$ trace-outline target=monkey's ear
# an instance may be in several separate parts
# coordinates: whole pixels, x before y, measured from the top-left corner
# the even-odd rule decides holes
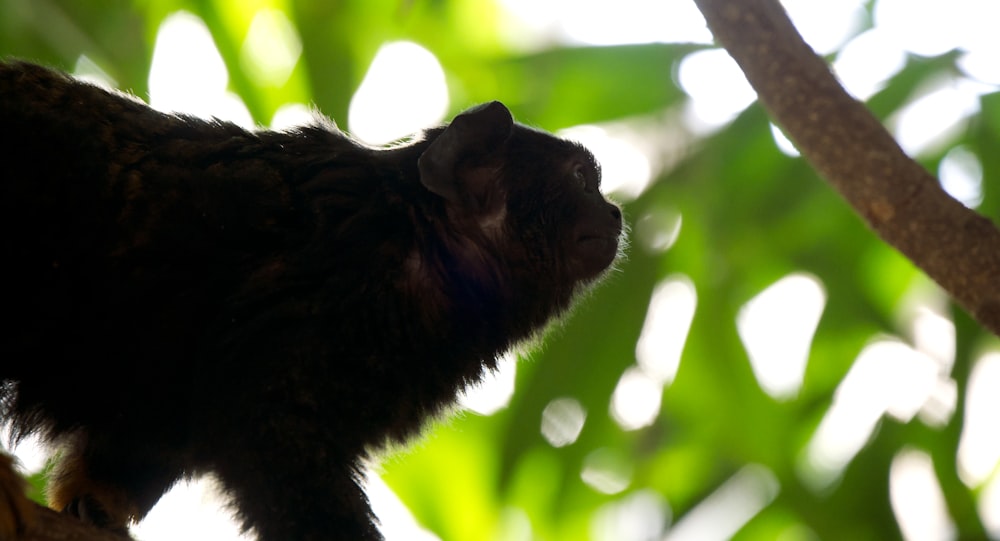
[[[485,165],[485,160],[509,138],[513,130],[514,124],[510,111],[500,102],[494,101],[471,108],[457,116],[423,153],[418,160],[418,165],[421,182],[427,189],[452,203],[465,204],[478,198],[480,190],[487,187],[475,185],[483,183],[483,175],[472,174],[472,170],[478,165]]]

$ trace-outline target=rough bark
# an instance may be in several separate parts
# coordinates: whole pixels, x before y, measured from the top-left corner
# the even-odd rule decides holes
[[[107,530],[99,529],[68,515],[58,513],[50,509],[33,504],[34,508],[31,522],[28,528],[15,535],[10,541],[131,541],[131,538],[120,535]]]
[[[778,0],[695,0],[716,38],[741,67],[765,107],[808,161],[816,168],[882,239],[900,251],[937,283],[986,328],[1000,336],[1000,232],[991,221],[962,205],[943,191],[937,179],[907,156],[869,109],[846,93],[824,61],[812,51],[795,29]]]

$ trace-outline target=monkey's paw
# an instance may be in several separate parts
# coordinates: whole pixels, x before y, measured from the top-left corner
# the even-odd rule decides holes
[[[124,520],[115,520],[106,510],[97,499],[89,495],[73,498],[64,508],[62,512],[80,519],[92,525],[128,537],[128,529]]]
[[[90,496],[83,496],[72,499],[63,510],[63,512],[70,515],[101,528],[106,528],[111,524],[111,520],[108,514],[96,499]]]

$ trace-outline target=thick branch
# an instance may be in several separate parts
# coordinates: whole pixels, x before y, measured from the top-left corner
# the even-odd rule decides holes
[[[50,509],[36,506],[31,526],[28,530],[10,541],[131,541],[131,538],[125,537],[106,530],[102,530],[81,521],[69,515],[57,513]]]
[[[825,62],[812,51],[795,29],[777,0],[695,0],[716,38],[741,67],[766,108],[800,150],[803,156],[830,182],[878,234],[927,273],[984,326],[1000,336],[1000,231],[988,220],[963,206],[943,191],[938,181],[902,151],[896,142],[866,107],[849,96],[835,79]]]

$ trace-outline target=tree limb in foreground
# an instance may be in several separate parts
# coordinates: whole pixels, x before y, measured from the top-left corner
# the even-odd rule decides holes
[[[944,192],[937,179],[906,155],[882,125],[865,106],[847,94],[827,65],[802,39],[777,0],[694,0],[715,36],[739,65],[767,110],[812,165],[830,182],[878,235],[921,268],[987,329],[1000,336],[1000,232],[991,221],[964,206]]]
[[[117,534],[113,532],[95,527],[67,514],[63,514],[31,502],[33,516],[30,525],[26,530],[14,533],[12,537],[2,538],[6,541],[132,541],[132,538]]]

